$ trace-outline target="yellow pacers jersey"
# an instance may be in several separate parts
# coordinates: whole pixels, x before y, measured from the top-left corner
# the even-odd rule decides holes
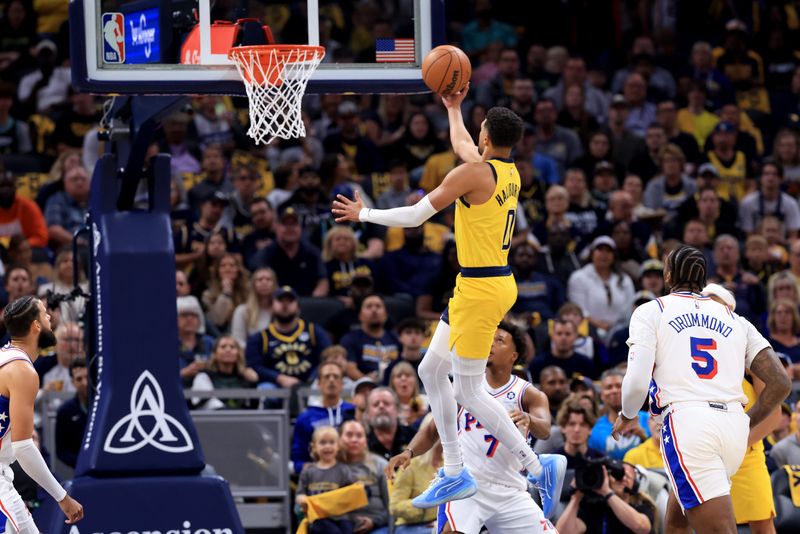
[[[508,262],[508,255],[513,235],[520,184],[520,176],[512,159],[493,158],[487,161],[493,172],[496,180],[496,187],[491,199],[481,205],[471,205],[463,199],[456,200],[455,233],[459,262],[462,268],[505,266]]]
[[[769,473],[766,466],[763,442],[759,441],[748,449],[738,470],[731,480],[731,496],[737,524],[766,520],[775,517],[775,511]],[[744,392],[749,400],[744,411],[749,411],[757,397],[751,382],[745,379],[742,384]]]

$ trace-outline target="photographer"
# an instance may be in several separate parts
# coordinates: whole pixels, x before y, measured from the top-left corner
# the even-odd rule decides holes
[[[655,515],[655,505],[646,497],[639,494],[635,468],[629,464],[625,464],[613,459],[588,460],[585,465],[576,469],[576,476],[571,486],[576,488],[556,525],[558,531],[579,534],[587,532],[596,532],[648,534],[653,530],[653,522]]]

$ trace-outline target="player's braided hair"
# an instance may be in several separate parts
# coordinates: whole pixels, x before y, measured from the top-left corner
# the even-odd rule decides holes
[[[685,245],[679,247],[669,254],[666,261],[668,272],[671,274],[672,288],[682,288],[700,293],[705,286],[707,278],[707,269],[705,257],[701,251],[696,248]]]
[[[24,296],[13,301],[4,309],[3,314],[4,323],[9,334],[12,338],[19,338],[27,335],[34,320],[39,317],[38,299],[32,296]]]

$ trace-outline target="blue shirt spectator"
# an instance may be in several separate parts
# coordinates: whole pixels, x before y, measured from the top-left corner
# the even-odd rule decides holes
[[[417,297],[422,294],[435,274],[440,270],[441,256],[430,251],[424,246],[424,234],[421,226],[417,228],[404,228],[404,243],[401,249],[385,254],[381,260],[378,271],[380,276],[380,286],[383,293],[393,294],[404,293]]]
[[[501,43],[507,47],[514,47],[517,43],[517,36],[513,27],[508,24],[492,19],[492,7],[489,0],[477,0],[474,13],[475,19],[464,26],[463,33],[463,50],[471,56],[482,52],[494,43]]]
[[[88,172],[81,166],[76,166],[66,172],[64,178],[64,190],[53,194],[47,201],[44,214],[48,227],[50,240],[59,246],[71,243],[74,232],[84,224],[86,215],[88,211],[88,201],[90,186],[90,180]]]
[[[535,152],[533,158],[532,163],[534,167],[536,178],[549,185],[560,183],[560,177],[558,165],[555,159],[545,154],[539,152]]]
[[[601,377],[601,390],[600,397],[607,412],[599,418],[593,428],[588,443],[589,447],[596,449],[615,459],[622,460],[627,451],[639,445],[650,437],[648,422],[649,414],[643,411],[639,413],[639,426],[634,433],[622,436],[617,442],[611,435],[613,424],[611,417],[613,415],[615,420],[622,407],[621,396],[622,380],[625,372],[616,369],[612,369],[603,373]]]
[[[364,375],[372,374],[375,379],[380,380],[385,368],[399,356],[401,349],[400,341],[395,334],[386,329],[388,315],[383,298],[378,295],[370,295],[362,300],[359,313],[360,328],[347,333],[341,338],[341,344],[348,350],[348,358],[351,363],[348,370],[348,376],[352,379],[357,379]]]

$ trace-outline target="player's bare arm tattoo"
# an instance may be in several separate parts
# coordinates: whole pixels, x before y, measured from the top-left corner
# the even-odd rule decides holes
[[[751,364],[749,371],[765,383],[765,387],[748,413],[750,417],[750,429],[761,422],[783,402],[791,391],[791,381],[774,352],[771,348],[766,348],[758,353]]]

